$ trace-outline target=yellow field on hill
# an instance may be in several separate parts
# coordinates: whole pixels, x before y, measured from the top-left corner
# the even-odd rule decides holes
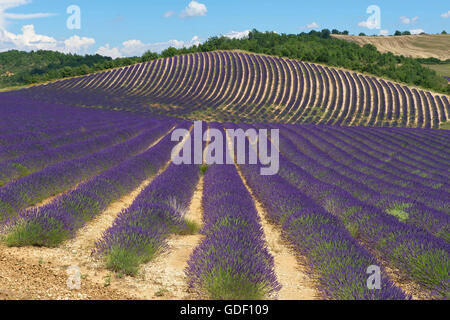
[[[450,59],[450,34],[446,35],[420,35],[398,36],[356,36],[336,35],[332,35],[333,37],[355,42],[361,45],[367,44],[371,44],[377,47],[380,52],[391,52],[397,55],[402,55],[415,58],[428,58],[433,57],[442,60]]]

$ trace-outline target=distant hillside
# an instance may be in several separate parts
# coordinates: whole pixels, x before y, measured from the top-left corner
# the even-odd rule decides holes
[[[334,38],[346,40],[354,42],[360,45],[371,44],[375,46],[382,53],[391,52],[396,55],[401,55],[414,58],[436,58],[442,60],[450,59],[450,34],[430,35],[423,35],[388,36],[361,36],[339,35],[332,35]]]
[[[83,56],[43,50],[28,52],[13,50],[0,53],[0,88],[15,86],[20,86],[40,82],[87,74],[97,71],[120,66],[136,63],[138,61],[127,59],[120,59],[112,60],[111,58],[98,55],[89,55]]]
[[[234,50],[180,55],[93,74],[82,77],[63,80],[18,91],[13,94],[35,99],[76,105],[154,113],[191,119],[200,119],[212,121],[302,123],[337,125],[438,128],[450,120],[450,97],[406,86],[386,80],[346,70],[289,59],[249,53]]]
[[[447,81],[431,69],[423,66],[419,60],[400,56],[396,56],[390,53],[381,53],[372,45],[360,46],[354,43],[332,37],[329,29],[298,34],[278,34],[274,32],[261,32],[254,30],[244,39],[230,39],[226,37],[212,37],[200,45],[182,49],[170,48],[159,54],[148,52],[141,57],[112,59],[99,56],[87,56],[83,57],[45,51],[39,51],[35,53],[25,53],[14,51],[0,54],[0,76],[0,86],[24,85],[32,83],[44,82],[55,79],[83,75],[97,71],[149,61],[159,58],[171,57],[189,53],[210,52],[220,50],[241,50],[249,52],[300,60],[306,62],[319,63],[369,74],[420,87],[442,93],[450,94],[450,87]]]

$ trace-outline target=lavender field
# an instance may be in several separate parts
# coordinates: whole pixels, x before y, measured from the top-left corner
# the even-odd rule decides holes
[[[72,78],[32,87],[22,91],[21,95],[41,100],[88,106],[100,106],[124,110],[147,111],[168,115],[209,120],[253,122],[257,121],[298,124],[306,123],[337,125],[430,128],[438,128],[450,119],[450,100],[448,96],[361,74],[318,64],[306,63],[301,61],[234,51],[218,51],[214,52],[181,55],[97,73],[82,77]]]
[[[217,299],[313,299],[363,300],[450,299],[449,259],[450,247],[450,131],[437,129],[449,118],[449,98],[382,80],[317,65],[278,58],[232,52],[215,52],[206,54],[184,55],[0,94],[0,228],[1,250],[47,259],[58,266],[80,265],[88,281],[121,290],[142,278],[135,288],[137,293],[147,282],[156,283],[154,297]],[[195,120],[204,120],[203,129],[279,129],[279,170],[276,175],[260,175],[261,164],[173,164],[170,154],[178,143],[170,138],[175,129],[191,130]],[[369,266],[377,266],[381,272],[379,289],[368,286]],[[112,286],[110,272],[117,276]],[[252,150],[247,140],[247,157]]]

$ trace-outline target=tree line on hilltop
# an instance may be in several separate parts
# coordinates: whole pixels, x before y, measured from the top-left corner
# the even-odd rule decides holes
[[[426,59],[417,59],[380,52],[372,44],[367,44],[362,47],[355,43],[335,38],[330,35],[335,34],[348,34],[348,31],[340,32],[336,30],[325,30],[296,34],[280,34],[273,32],[260,32],[256,30],[252,30],[247,37],[240,39],[231,39],[223,36],[210,38],[203,43],[190,47],[178,48],[171,47],[159,53],[147,51],[140,57],[119,58],[113,59],[97,55],[89,55],[83,56],[47,51],[40,51],[27,53],[16,51],[0,53],[0,87],[22,85],[62,78],[82,75],[102,70],[184,54],[222,50],[239,50],[283,57],[344,68],[393,80],[443,93],[450,94],[450,86],[446,80],[438,75],[435,71],[421,65],[424,64],[449,63],[434,58]]]

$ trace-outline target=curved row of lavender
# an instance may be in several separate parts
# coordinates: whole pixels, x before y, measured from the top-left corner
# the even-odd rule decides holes
[[[339,218],[354,238],[362,241],[366,247],[377,251],[384,260],[403,270],[407,270],[409,278],[434,292],[438,296],[447,296],[450,290],[448,274],[450,246],[447,241],[435,237],[425,230],[402,222],[395,216],[379,209],[367,203],[357,199],[344,190],[331,185],[313,177],[299,167],[285,159],[281,158],[280,163],[280,176],[284,178],[303,193],[328,212]],[[446,227],[448,233],[448,220],[440,227]]]
[[[448,214],[448,200],[449,196],[447,192],[426,186],[412,188],[401,185],[396,185],[388,181],[358,171],[356,164],[350,166],[339,163],[322,151],[311,146],[307,149],[304,142],[301,147],[296,147],[298,141],[303,139],[286,129],[280,139],[282,153],[294,164],[303,169],[309,174],[321,181],[340,188],[351,194],[355,199],[376,207],[388,214],[395,216],[402,221],[428,231],[434,235],[450,241],[450,218]],[[313,159],[303,152],[313,152],[317,156]],[[284,138],[289,135],[291,139]]]
[[[408,297],[393,285],[382,268],[382,290],[368,290],[366,268],[371,264],[383,266],[394,270],[438,298],[449,298],[449,198],[450,133],[444,130],[422,129],[344,127],[318,125],[281,125],[255,124],[256,127],[281,129],[280,149],[282,154],[279,175],[271,177],[260,176],[259,166],[243,165],[241,169],[250,187],[268,212],[268,217],[284,228],[284,234],[307,260],[325,298],[338,299],[400,299]],[[73,145],[82,147],[83,142],[97,141],[94,132],[110,130],[108,137],[121,129],[121,116],[134,128],[143,126],[136,135],[110,147],[99,149],[78,159],[65,160],[64,152],[50,165],[36,166],[36,171],[0,188],[0,221],[10,216],[17,216],[8,224],[18,228],[5,238],[13,245],[57,245],[74,234],[85,223],[103,211],[109,204],[132,191],[167,163],[173,144],[167,136],[156,146],[147,150],[158,138],[166,134],[176,122],[155,120],[139,114],[70,107],[62,105],[35,104],[26,99],[14,99],[10,96],[0,102],[1,114],[17,126],[17,131],[12,130],[6,121],[0,123],[0,150],[21,150],[26,153],[0,163],[21,159],[32,159],[41,152],[31,150],[35,146],[43,146],[43,155],[53,151],[69,150]],[[170,165],[139,197],[133,211],[124,211],[109,238],[99,242],[99,248],[107,257],[128,258],[126,252],[143,252],[151,246],[165,248],[165,239],[169,232],[182,232],[187,223],[179,220],[179,210],[189,202],[198,179],[198,167]],[[211,204],[204,218],[219,221],[228,213],[225,209],[234,204],[238,215],[240,208],[248,208],[244,214],[254,217],[245,188],[232,166],[209,167],[205,179],[205,195]],[[193,271],[189,276],[195,288],[216,263],[201,267],[193,259]],[[250,221],[248,231],[237,234],[247,243],[258,244],[257,227]],[[236,229],[224,227],[223,232],[205,233],[212,244],[221,243],[219,236]],[[39,209],[29,207],[61,192],[54,200]],[[231,253],[244,256],[255,247],[243,245]],[[109,256],[110,249],[115,247],[121,242],[128,250],[112,250],[114,254]],[[257,269],[262,265],[258,256],[249,264]],[[144,254],[130,257],[139,263],[147,260]],[[177,199],[177,210],[168,209],[167,202],[173,206],[172,199]],[[29,154],[23,151],[27,145],[31,146]],[[47,120],[40,114],[49,111]],[[27,120],[27,114],[37,119]],[[6,170],[0,165],[0,175]],[[240,124],[243,129],[252,125]],[[208,223],[204,230],[212,229]]]
[[[25,141],[17,144],[9,145],[0,145],[0,163],[4,161],[15,159],[32,153],[36,153],[81,142],[105,134],[105,132],[111,132],[114,128],[115,130],[128,126],[130,126],[137,123],[137,121],[130,120],[125,123],[121,120],[104,123],[100,122],[87,125],[72,133],[70,131],[66,131],[61,134],[51,135],[47,136],[47,139],[41,139],[34,141],[28,139]]]
[[[239,165],[248,184],[267,211],[267,218],[278,225],[282,226],[283,234],[296,249],[299,254],[306,258],[311,272],[318,284],[319,289],[324,298],[343,300],[366,299],[372,300],[409,299],[407,295],[399,288],[393,284],[382,268],[381,277],[381,289],[369,289],[367,282],[367,271],[370,266],[380,266],[379,261],[361,245],[350,233],[342,221],[291,184],[280,174],[272,176],[263,176],[259,174],[260,165]],[[280,168],[284,168],[290,164],[281,156]]]
[[[212,110],[216,116],[231,121],[258,121],[286,123],[306,123],[344,125],[437,128],[450,119],[450,98],[373,77],[320,65],[282,58],[247,53],[219,51],[215,52],[191,54],[168,58],[93,74],[83,77],[63,80],[22,90],[18,94],[40,100],[141,111],[149,111],[184,116],[195,115],[194,111],[205,112]]]
[[[28,245],[55,246],[74,236],[76,231],[89,221],[106,209],[110,204],[133,191],[146,179],[156,174],[170,159],[171,151],[175,144],[171,139],[170,135],[166,135],[157,145],[128,159],[124,159],[111,168],[89,179],[70,192],[58,197],[43,207],[26,211],[8,222],[6,242],[11,245],[20,246]],[[111,158],[117,158],[120,153],[131,155],[131,153],[121,149],[115,154],[110,154]],[[159,127],[157,133],[153,133],[155,141],[158,136],[162,137],[166,132]],[[183,123],[177,126],[183,128],[191,124]],[[174,124],[167,123],[164,127],[169,128]]]
[[[154,179],[152,183],[140,193],[131,206],[122,212],[115,220],[112,225],[96,243],[96,253],[105,258],[107,267],[115,271],[131,275],[137,274],[140,264],[147,262],[167,248],[166,238],[172,233],[185,234],[192,232],[189,228],[189,221],[185,221],[186,212],[197,185],[200,175],[199,165],[178,165],[170,164],[166,170]]]
[[[144,151],[155,141],[160,137],[168,132],[172,125],[168,122],[155,127],[154,129],[143,130],[141,134],[123,142],[93,153],[87,155],[81,158],[63,161],[31,174],[13,182],[0,189],[0,211],[1,209],[0,221],[7,219],[17,214],[22,210],[39,203],[50,197],[69,190],[78,184],[102,172],[120,164],[127,159]]]
[[[60,104],[37,101],[12,92],[0,92],[0,105],[2,112],[2,117],[0,117],[0,146],[9,146],[26,142],[40,142],[58,137],[62,137],[73,133],[82,132],[92,127],[98,126],[102,124],[116,124],[139,120],[148,120],[148,116],[137,113],[123,112],[118,111],[113,112],[99,108],[81,108],[72,104]]]
[[[191,287],[201,295],[212,299],[225,300],[235,299],[239,300],[260,299],[276,296],[281,287],[277,280],[274,270],[274,263],[273,256],[269,253],[258,213],[252,198],[240,177],[234,165],[216,165],[207,168],[204,179],[204,188],[202,200],[204,225],[201,231],[205,238],[199,246],[195,248],[188,261],[186,272]],[[210,124],[214,129],[221,128],[216,124]],[[227,147],[225,144],[223,153],[225,157]]]
[[[12,159],[0,162],[2,169],[0,176],[0,188],[24,176],[34,173],[54,164],[80,158],[113,146],[135,137],[156,124],[149,121],[145,122],[141,121],[136,124],[124,125],[118,126],[116,125],[108,129],[103,129],[101,136],[92,137],[88,139],[54,148],[42,149],[35,152],[28,152],[22,156]]]
[[[141,264],[151,260],[167,248],[166,238],[172,233],[187,234],[195,232],[197,227],[195,223],[186,219],[188,208],[200,177],[200,166],[192,164],[185,164],[177,165],[170,163],[166,169],[161,173],[144,189],[127,209],[123,210],[110,227],[96,243],[95,254],[104,258],[109,269],[131,275],[136,275]],[[194,160],[192,140],[187,139],[183,145],[189,143],[191,152],[190,159]]]

